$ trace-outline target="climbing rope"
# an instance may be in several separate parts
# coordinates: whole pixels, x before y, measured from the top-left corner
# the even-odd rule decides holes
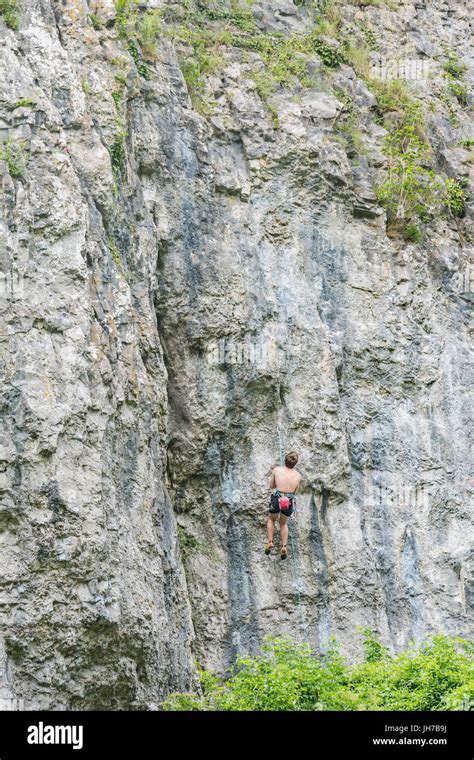
[[[279,422],[277,428],[279,440],[279,448],[280,466],[283,466],[284,462],[284,450],[282,442],[282,438],[281,429],[280,423]]]

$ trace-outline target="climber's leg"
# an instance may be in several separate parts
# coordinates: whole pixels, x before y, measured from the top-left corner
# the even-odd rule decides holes
[[[273,539],[275,526],[275,522],[279,514],[273,514],[269,513],[267,521],[267,538],[268,542],[265,549],[266,553],[270,553],[271,548],[273,548]]]
[[[288,541],[288,518],[282,514],[280,516],[280,546],[282,549],[285,548],[285,557],[286,555],[286,549]]]
[[[267,525],[267,544],[265,547],[265,552],[268,556],[273,548],[273,539],[275,524],[275,522],[280,512],[279,502],[276,494],[272,494],[271,498],[268,512]]]

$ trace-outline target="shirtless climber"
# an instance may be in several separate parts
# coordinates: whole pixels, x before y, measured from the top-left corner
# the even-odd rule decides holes
[[[276,519],[280,518],[280,556],[282,560],[287,558],[288,524],[288,519],[294,510],[295,493],[301,481],[301,474],[294,469],[299,455],[295,452],[288,452],[285,457],[285,466],[278,466],[273,469],[269,487],[276,490],[271,496],[269,512],[267,523],[267,534],[268,542],[265,547],[265,552],[268,556],[274,547],[273,538]]]

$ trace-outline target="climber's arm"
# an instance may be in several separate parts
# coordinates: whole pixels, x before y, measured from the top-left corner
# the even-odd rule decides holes
[[[274,470],[272,470],[272,472],[270,480],[269,488],[272,489],[276,488],[275,475]]]
[[[302,478],[300,474],[299,479],[299,480],[297,484],[294,489],[294,493],[296,493],[298,490],[301,484],[301,482]]]

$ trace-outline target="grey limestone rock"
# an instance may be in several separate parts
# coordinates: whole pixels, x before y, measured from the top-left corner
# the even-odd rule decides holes
[[[22,697],[26,706],[53,709],[155,709],[166,694],[196,688],[195,662],[223,671],[239,651],[257,652],[265,634],[288,634],[323,649],[333,633],[351,655],[360,646],[357,625],[372,625],[394,652],[435,632],[469,635],[471,521],[469,491],[470,350],[468,324],[470,255],[469,220],[436,220],[420,245],[389,236],[372,188],[385,131],[373,118],[373,95],[348,66],[340,70],[337,94],[316,85],[301,92],[278,89],[263,103],[239,50],[205,83],[214,108],[203,116],[192,103],[171,42],[163,38],[145,80],[116,32],[113,2],[30,0],[24,3],[19,31],[8,29],[1,19],[0,141],[22,142],[26,167],[17,177],[4,157],[0,164],[1,353],[0,512],[0,697]],[[443,40],[463,51],[469,35],[462,2],[422,4],[405,1],[397,17],[387,8],[365,8],[379,30],[387,56],[398,49],[403,22],[407,41],[427,56]],[[263,555],[269,473],[278,456],[280,424],[285,447],[297,449],[304,478],[286,564]],[[342,106],[338,89],[351,93],[374,157],[356,162],[336,133]],[[470,116],[463,111],[459,131],[433,114],[430,125],[448,169],[464,176],[470,167],[468,151],[452,145],[465,134]],[[307,28],[307,9],[288,2],[255,4],[263,27],[285,33]],[[122,64],[126,82],[121,125],[112,93]],[[88,21],[90,11],[103,15],[105,23],[95,30]]]

